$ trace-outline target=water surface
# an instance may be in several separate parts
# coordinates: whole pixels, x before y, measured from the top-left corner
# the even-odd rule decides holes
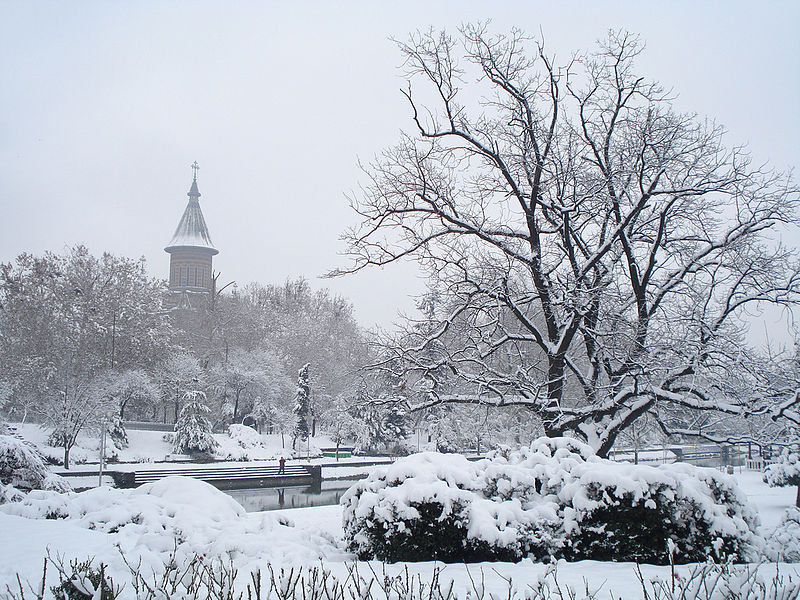
[[[237,501],[249,512],[265,511],[282,509],[332,505],[337,504],[344,493],[355,482],[339,481],[324,481],[319,485],[315,485],[252,488],[248,489],[223,490]]]

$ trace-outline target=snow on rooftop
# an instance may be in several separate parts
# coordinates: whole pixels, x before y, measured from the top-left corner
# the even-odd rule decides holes
[[[214,254],[218,253],[211,240],[210,235],[199,204],[200,193],[195,179],[188,194],[190,199],[171,240],[164,250],[168,252],[187,247],[208,249]]]

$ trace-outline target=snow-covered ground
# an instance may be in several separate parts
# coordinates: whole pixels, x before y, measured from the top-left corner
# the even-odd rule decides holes
[[[38,582],[46,553],[55,557],[103,560],[117,583],[130,578],[125,562],[141,561],[144,568],[161,566],[177,546],[178,559],[195,554],[231,558],[245,582],[251,569],[285,565],[323,566],[344,579],[355,556],[344,551],[342,541],[342,508],[333,506],[248,513],[235,501],[206,483],[183,478],[170,478],[132,490],[117,490],[106,486],[68,497],[33,491],[25,504],[0,505],[0,529],[5,543],[0,544],[0,598],[7,585],[14,586],[18,573],[23,581]],[[552,567],[526,560],[519,563],[485,563],[466,566],[428,562],[390,565],[360,564],[359,569],[365,576],[372,570],[392,576],[402,574],[405,568],[429,582],[435,569],[441,569],[439,581],[452,580],[461,595],[483,579],[487,590],[505,596],[509,579],[521,590],[546,576],[552,581]],[[597,597],[636,598],[643,597],[634,564],[586,561],[572,563],[561,561],[556,565],[558,583],[580,591],[601,589]],[[761,480],[761,473],[737,469],[735,477],[759,514],[765,538],[777,526],[784,510],[794,504],[795,488],[768,488]],[[119,462],[108,467],[120,470],[141,468],[142,464],[162,461],[171,451],[161,432],[129,431],[130,447],[119,452]],[[88,436],[82,439],[77,454],[94,464],[75,465],[72,471],[85,471],[89,485],[96,485],[96,465],[98,445]],[[264,436],[263,446],[247,449],[249,460],[275,460],[282,450],[279,436]],[[47,434],[36,426],[26,425],[17,429],[25,438],[44,448]],[[670,568],[647,565],[641,567],[645,580],[671,578]],[[800,579],[800,564],[780,565],[781,572]],[[364,473],[368,467],[337,467],[336,475]],[[766,580],[775,572],[776,564],[758,566]],[[235,449],[235,442],[225,435],[217,435],[218,441]],[[688,575],[692,565],[677,567],[678,574]],[[313,440],[318,447],[333,445],[323,438]],[[134,597],[129,585],[122,597]],[[364,460],[357,458],[338,461],[343,464]],[[50,584],[56,580],[50,568]]]
[[[127,472],[167,465],[160,463],[171,462],[170,467],[180,467],[185,461],[176,460],[170,443],[164,439],[166,433],[158,431],[127,430],[129,445],[125,448],[112,450],[116,455],[112,462],[107,459],[106,470]],[[247,461],[257,461],[261,464],[277,464],[280,456],[291,457],[291,439],[278,434],[258,436],[260,444],[244,448],[227,434],[218,433],[213,435],[220,446],[217,462],[207,467],[241,466]],[[346,465],[367,462],[383,462],[392,460],[386,457],[366,458],[358,456],[338,459],[314,456],[314,449],[336,446],[326,435],[318,435],[312,439],[310,445],[303,443],[293,460],[307,464],[337,465],[322,469],[323,479],[343,479],[363,476],[367,471],[366,467]],[[82,434],[70,454],[71,465],[69,481],[74,488],[92,487],[98,485],[98,473],[100,442],[98,436]],[[19,436],[34,444],[44,456],[56,461],[63,460],[63,449],[47,446],[48,431],[35,424],[15,424]],[[63,467],[57,465],[52,468],[57,474],[65,474]],[[112,485],[111,477],[105,477],[103,485]],[[190,463],[192,468],[203,468],[202,464]],[[87,473],[86,477],[75,477],[75,473]],[[233,460],[223,460],[228,456]]]
[[[114,455],[114,469],[127,463],[163,462],[173,456],[172,444],[165,440],[165,432],[157,431],[127,430],[129,447],[120,449],[109,447],[107,457]],[[244,448],[227,434],[223,433],[213,434],[220,446],[218,457],[223,458],[228,457],[233,461],[250,460],[276,460],[282,455],[291,456],[291,439],[288,435],[282,440],[280,434],[266,435],[260,435],[253,433],[261,443]],[[74,469],[95,469],[99,459],[100,440],[97,434],[81,434],[70,454],[70,460]],[[47,446],[48,431],[35,424],[15,424],[16,431],[22,438],[35,444],[44,455],[58,461],[63,460],[63,449]],[[317,436],[311,441],[310,448],[312,457],[315,448],[335,446],[326,436]],[[296,455],[298,460],[306,458],[309,446],[304,443]]]
[[[230,557],[243,575],[266,564],[318,566],[323,560],[325,567],[344,578],[351,555],[342,550],[341,507],[335,506],[248,514],[228,496],[199,481],[182,478],[171,478],[132,490],[99,488],[68,497],[34,491],[26,503],[0,506],[0,529],[6,542],[0,545],[0,590],[14,583],[16,574],[34,583],[41,574],[42,559],[48,551],[65,559],[94,557],[107,563],[116,581],[125,581],[128,572],[122,559],[123,553],[128,561],[141,559],[146,567],[164,561],[174,549],[174,539],[180,540],[179,557],[194,554]],[[443,568],[440,580],[452,579],[463,594],[471,585],[467,570],[476,583],[484,578],[488,592],[505,593],[508,579],[523,587],[534,583],[548,571],[548,566],[525,560],[520,563],[488,563],[469,565],[444,565],[433,562],[371,566],[379,574],[384,567],[388,575],[399,575],[406,566],[427,581],[435,568]],[[557,564],[558,582],[583,590],[586,581],[590,589],[602,589],[601,597],[641,598],[641,591],[633,563],[571,562]],[[766,533],[777,524],[783,510],[794,503],[793,488],[769,488],[761,482],[759,472],[737,472],[736,477],[758,511]],[[670,577],[669,567],[642,566],[642,572],[646,579]],[[800,564],[780,566],[782,573],[800,577]],[[767,578],[775,570],[775,564],[759,566]],[[691,566],[680,566],[677,572],[687,574]],[[67,517],[59,519],[46,519],[47,514]],[[368,564],[359,567],[366,575]]]

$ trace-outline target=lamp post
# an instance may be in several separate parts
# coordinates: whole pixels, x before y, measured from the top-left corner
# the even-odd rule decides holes
[[[103,483],[103,474],[105,455],[106,433],[106,417],[104,414],[101,418],[101,427],[100,450],[99,476],[98,487],[102,487]]]
[[[98,487],[102,487],[103,483],[103,477],[105,458],[107,431],[107,425],[114,414],[106,412],[101,415],[101,426],[100,449],[99,476]]]

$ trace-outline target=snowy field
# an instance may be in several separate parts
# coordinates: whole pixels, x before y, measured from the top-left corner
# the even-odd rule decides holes
[[[219,445],[218,459],[212,464],[205,465],[186,461],[169,462],[175,460],[170,443],[164,439],[165,433],[159,431],[127,430],[129,444],[127,448],[111,448],[108,454],[113,455],[113,460],[107,460],[105,470],[126,472],[161,467],[174,467],[207,468],[243,466],[247,461],[277,466],[280,455],[304,464],[336,465],[322,468],[322,476],[325,480],[358,478],[367,472],[363,466],[348,466],[348,464],[368,462],[389,462],[389,457],[341,457],[338,461],[333,458],[319,456],[319,448],[336,447],[326,435],[315,436],[310,445],[301,444],[302,448],[291,458],[291,439],[278,435],[257,435],[257,444],[245,443],[245,447],[227,434],[213,434]],[[97,436],[81,434],[70,455],[71,467],[67,472],[60,464],[52,467],[53,472],[62,475],[69,475],[68,481],[73,488],[82,489],[97,486],[100,442]],[[63,449],[47,446],[48,431],[35,424],[13,424],[19,436],[34,444],[42,455],[55,462],[63,461]],[[104,485],[113,485],[113,478],[104,475]]]
[[[135,469],[136,464],[162,462],[174,456],[170,442],[164,440],[165,432],[137,430],[127,430],[129,446],[121,449],[110,447],[107,451],[107,457],[114,457],[109,467],[118,470]],[[218,457],[223,460],[227,459],[236,462],[244,460],[275,461],[282,455],[288,458],[291,454],[291,437],[286,437],[282,440],[280,434],[268,435],[259,435],[254,432],[259,444],[243,446],[227,434],[221,433],[213,434],[219,445]],[[70,454],[71,470],[97,470],[100,444],[99,436],[81,434]],[[63,449],[47,446],[48,431],[35,424],[14,424],[15,428],[21,437],[35,444],[44,455],[57,461],[63,460]],[[316,436],[309,447],[304,442],[295,454],[298,460],[307,460],[309,453],[312,460],[320,447],[332,447],[336,445],[326,436]]]
[[[248,514],[229,496],[202,482],[181,478],[171,478],[132,490],[99,488],[69,497],[33,491],[25,504],[8,504],[0,507],[0,529],[6,542],[0,545],[0,591],[15,585],[16,574],[34,583],[40,577],[43,558],[47,553],[67,559],[93,557],[106,563],[116,582],[123,582],[130,574],[123,560],[140,561],[145,568],[162,564],[175,549],[175,539],[179,540],[177,559],[196,553],[209,557],[230,558],[246,581],[249,571],[272,566],[321,565],[344,578],[354,557],[342,549],[341,507],[335,506]],[[534,584],[550,570],[549,566],[525,560],[520,563],[490,563],[447,566],[432,562],[388,565],[360,563],[359,568],[366,575],[370,568],[394,576],[407,568],[428,582],[435,568],[443,568],[440,581],[454,580],[456,590],[463,594],[483,579],[487,591],[505,595],[510,580],[521,589]],[[634,564],[586,561],[570,563],[558,562],[556,575],[561,586],[574,586],[576,590],[600,590],[599,598],[642,598]],[[777,524],[783,511],[794,503],[794,488],[770,488],[761,482],[759,473],[745,471],[734,475],[758,511],[765,535]],[[642,566],[645,579],[670,578],[669,567]],[[800,564],[779,566],[782,573],[800,578]],[[758,567],[767,578],[777,566],[768,564]],[[680,566],[677,574],[687,575],[692,566]],[[134,597],[129,585],[121,597]],[[56,515],[67,518],[45,518]]]

